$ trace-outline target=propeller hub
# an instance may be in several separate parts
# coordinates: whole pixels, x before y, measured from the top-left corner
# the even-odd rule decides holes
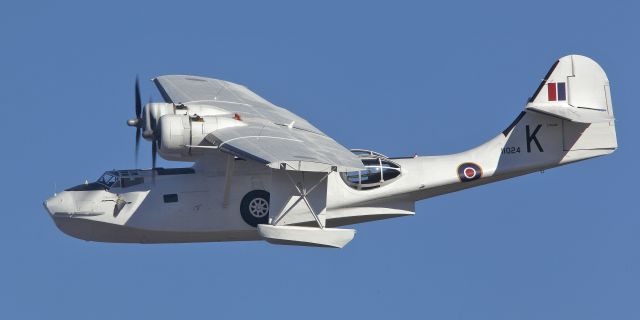
[[[127,120],[127,125],[133,127],[139,127],[141,124],[141,119],[137,118],[133,118],[135,119],[131,119]]]

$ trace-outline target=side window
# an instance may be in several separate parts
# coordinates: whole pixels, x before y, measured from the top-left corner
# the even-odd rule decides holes
[[[121,187],[124,188],[130,187],[136,185],[144,183],[144,178],[142,177],[136,177],[134,178],[121,178]]]
[[[344,182],[353,189],[362,190],[368,190],[378,188],[400,176],[402,172],[399,165],[384,158],[363,158],[362,162],[366,170],[348,172],[340,174]]]
[[[359,184],[360,180],[360,172],[358,171],[351,171],[353,172],[348,172],[344,175],[346,175],[346,179],[349,183],[354,184]]]
[[[164,194],[163,197],[164,203],[173,203],[178,202],[178,195],[176,194]]]
[[[393,179],[399,176],[401,173],[398,165],[394,163],[387,160],[382,160],[381,163],[382,168],[383,172],[383,180],[386,181]]]
[[[387,181],[395,178],[399,176],[401,172],[399,170],[390,168],[383,168],[383,177],[385,181]]]
[[[371,184],[380,182],[382,179],[382,174],[380,168],[381,167],[367,167],[367,170],[365,170],[361,171],[361,184]]]
[[[113,182],[112,181],[111,188],[117,188],[121,187],[121,183],[120,179],[118,179]]]
[[[394,168],[399,169],[399,166],[396,164],[387,160],[382,160],[381,162],[381,166],[383,167],[390,168]]]
[[[378,159],[363,159],[362,161],[363,165],[368,166],[379,166],[380,164],[380,160]]]

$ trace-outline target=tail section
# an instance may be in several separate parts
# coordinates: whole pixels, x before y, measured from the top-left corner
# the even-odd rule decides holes
[[[420,184],[420,191],[410,192],[415,200],[422,199],[500,180],[543,170],[578,161],[610,154],[617,148],[617,141],[608,79],[601,67],[591,59],[583,56],[571,55],[559,59],[552,67],[527,104],[525,109],[508,128],[495,138],[471,150],[456,154],[406,160],[398,163],[414,172],[424,172],[424,175],[418,175],[407,184]]]
[[[551,68],[520,116],[503,134],[504,138],[497,137],[503,144],[494,174],[523,174],[528,172],[604,155],[611,153],[617,148],[617,141],[608,79],[602,68],[592,59],[577,55],[570,55],[559,59]],[[489,150],[485,144],[482,149]]]

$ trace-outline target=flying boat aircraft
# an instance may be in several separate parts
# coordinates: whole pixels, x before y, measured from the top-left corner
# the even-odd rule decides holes
[[[69,188],[46,200],[44,206],[59,229],[70,236],[91,241],[127,243],[170,243],[263,240],[276,244],[329,247],[343,247],[354,238],[355,229],[339,227],[377,220],[414,215],[416,201],[612,153],[618,148],[608,79],[601,67],[591,59],[580,55],[569,55],[555,62],[515,120],[494,138],[470,150],[452,155],[393,158],[370,150],[348,150],[304,119],[267,101],[245,87],[228,81],[189,75],[165,75],[152,79],[165,101],[142,105],[138,81],[135,87],[135,118],[127,122],[136,132],[136,155],[141,137],[151,142],[153,165],[149,170],[113,170],[105,172],[98,180]],[[184,168],[156,168],[156,154],[167,160],[194,162],[193,166]]]

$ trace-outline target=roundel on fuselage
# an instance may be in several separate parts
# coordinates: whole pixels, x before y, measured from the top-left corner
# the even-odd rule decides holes
[[[478,165],[474,163],[468,162],[462,164],[458,166],[457,173],[459,178],[461,182],[468,182],[476,180],[482,178],[482,168]]]

